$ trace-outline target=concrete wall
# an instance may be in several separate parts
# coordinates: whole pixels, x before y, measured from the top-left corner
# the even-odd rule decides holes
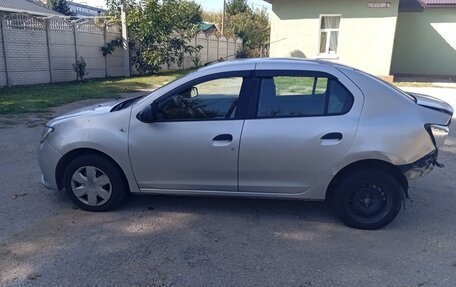
[[[50,51],[53,70],[53,79],[55,82],[70,81],[75,81],[77,78],[72,66],[76,62],[75,47],[73,29],[73,25],[70,23],[62,21],[52,21],[50,27]]]
[[[318,58],[319,44],[320,14],[341,14],[341,20],[339,30],[337,59],[324,59],[349,65],[379,76],[386,76],[390,74],[391,59],[398,11],[398,0],[390,0],[391,8],[368,8],[368,3],[372,0],[327,0],[323,1],[315,0],[272,0],[272,7],[271,40],[270,57],[295,57]]]
[[[391,68],[393,74],[400,74],[414,76],[436,76],[441,77],[456,78],[456,8],[426,8],[423,12],[413,13],[399,13],[397,26],[396,39],[394,47],[393,60]]]
[[[23,14],[10,14],[4,15],[0,14],[0,86],[8,86],[71,81],[78,80],[72,65],[83,56],[86,63],[86,78],[120,77],[124,75],[123,58],[123,49],[117,46],[113,53],[104,57],[101,48],[113,40],[121,38],[121,29],[115,25],[110,26],[96,25],[91,22],[73,22],[65,21],[59,18],[42,19]],[[215,61],[221,58],[230,60],[235,58],[236,52],[242,48],[242,40],[222,37],[209,36],[202,33],[190,41],[192,45],[198,45],[203,46],[199,53],[201,64]],[[179,67],[174,63],[169,66],[163,66],[162,69],[186,69],[194,66],[191,55],[186,55],[183,64]],[[133,74],[137,72],[133,69]]]
[[[44,83],[50,82],[50,73],[49,60],[47,46],[47,36],[45,23],[35,18],[24,17],[20,16],[17,18],[8,18],[3,21],[3,40],[5,44],[6,54],[5,52],[9,80],[12,85],[18,85]]]
[[[108,72],[107,77],[118,77],[123,76],[124,71],[123,70],[123,54],[122,49],[116,48],[112,54],[108,55],[106,59],[107,71]],[[109,26],[106,31],[106,42],[110,42],[113,40],[118,39],[121,32],[120,27],[116,26]]]
[[[87,78],[99,78],[119,76],[123,75],[123,51],[118,47],[112,55],[104,57],[101,50],[104,45],[110,41],[121,37],[120,29],[115,26],[99,26],[89,22],[74,23],[55,18],[45,20],[22,14],[1,15],[0,52],[0,86],[11,85],[9,86],[68,81],[73,81],[77,79],[76,74],[73,70],[73,64],[82,56],[86,63]]]

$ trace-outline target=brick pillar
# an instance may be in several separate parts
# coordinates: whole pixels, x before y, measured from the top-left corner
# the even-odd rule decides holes
[[[76,30],[77,24],[75,23],[73,23],[73,34],[74,42],[75,58],[76,61],[75,62],[76,64],[79,60],[78,58],[77,45],[77,37],[76,32],[77,28]],[[76,77],[78,81],[79,79],[79,77],[77,73],[76,72]]]
[[[54,83],[54,79],[53,62],[53,58],[51,53],[51,49],[50,30],[50,19],[47,19],[43,21],[45,21],[46,33],[46,38],[48,57],[49,65],[50,77],[51,83]]]
[[[106,55],[105,57],[104,55],[105,69],[105,78],[108,78],[109,74],[108,73],[108,55]],[[106,46],[107,42],[107,27],[106,23],[104,23],[103,28],[104,45]]]
[[[5,68],[6,82],[6,83],[8,87],[11,87],[12,83],[11,82],[11,78],[9,72],[9,61],[7,53],[8,53],[7,44],[7,42],[5,38],[6,32],[5,34],[4,19],[5,15],[0,14],[0,28],[2,35],[2,40],[3,38],[2,45],[4,57]]]

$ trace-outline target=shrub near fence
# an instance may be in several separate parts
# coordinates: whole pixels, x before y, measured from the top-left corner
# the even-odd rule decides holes
[[[223,37],[217,37],[214,35],[208,35],[204,33],[199,33],[194,38],[189,41],[192,46],[201,46],[199,52],[195,55],[185,54],[183,63],[180,67],[175,63],[171,63],[169,66],[165,65],[160,66],[164,70],[171,70],[186,69],[195,67],[194,58],[197,56],[200,61],[200,65],[203,65],[207,63],[211,63],[221,59],[226,60],[235,60],[237,51],[242,49],[243,41],[239,38],[236,39]],[[134,69],[132,73],[137,74],[137,73]]]

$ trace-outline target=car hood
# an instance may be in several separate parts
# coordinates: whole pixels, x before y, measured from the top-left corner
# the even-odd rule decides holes
[[[48,122],[47,126],[51,126],[56,123],[63,120],[78,117],[98,114],[109,113],[115,105],[125,100],[118,100],[116,101],[112,101],[95,105],[85,107],[77,109],[59,116]]]
[[[422,94],[416,93],[411,93],[411,92],[407,94],[409,94],[415,98],[418,105],[440,111],[448,114],[452,116],[454,111],[451,105],[444,101],[437,98]]]

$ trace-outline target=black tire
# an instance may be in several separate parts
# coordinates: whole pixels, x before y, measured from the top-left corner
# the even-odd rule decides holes
[[[352,171],[342,177],[334,193],[333,200],[333,206],[337,212],[341,220],[348,226],[360,229],[364,229],[373,230],[382,228],[392,222],[396,217],[401,209],[403,198],[403,189],[394,177],[385,170],[373,168],[367,168]]]
[[[80,208],[88,211],[99,212],[112,210],[119,206],[125,198],[128,193],[128,186],[123,173],[117,165],[108,158],[104,156],[96,154],[85,154],[73,159],[66,168],[64,174],[64,187],[74,204],[75,204]],[[105,191],[104,198],[96,194],[96,204],[89,205],[89,197],[88,192],[86,197],[82,196],[78,197],[73,189],[77,190],[82,184],[85,191],[86,186],[92,191],[101,192]],[[91,172],[95,171],[95,175],[93,177],[92,183],[89,183],[89,176],[86,174],[86,182],[77,186],[79,184],[78,179],[72,179],[76,172],[79,174],[83,174],[85,169],[87,173],[89,169]],[[110,182],[102,186],[104,182],[95,185],[94,181],[100,179],[105,174]],[[103,190],[99,190],[100,186]],[[92,195],[90,199],[94,199]]]

